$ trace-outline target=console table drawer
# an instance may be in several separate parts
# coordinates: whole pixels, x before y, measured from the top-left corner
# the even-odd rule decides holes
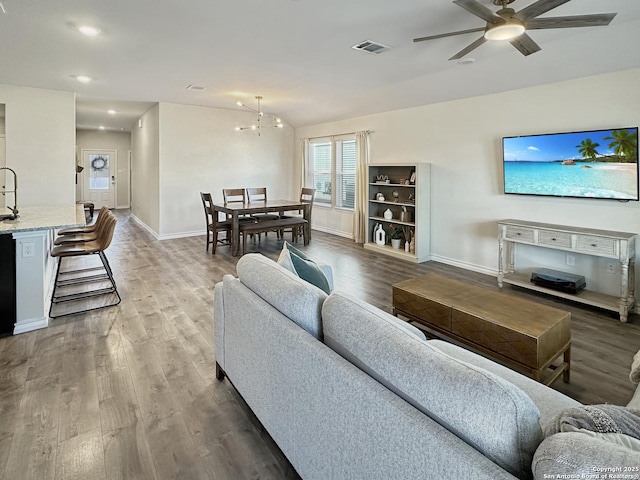
[[[571,239],[571,235],[563,232],[557,232],[545,230],[540,230],[538,236],[538,243],[543,245],[547,245],[565,248],[571,248],[572,244]]]
[[[534,229],[514,226],[507,226],[505,235],[507,239],[512,239],[518,241],[530,242],[533,243],[534,239]]]
[[[591,236],[581,235],[577,237],[576,250],[585,252],[602,254],[606,255],[617,256],[617,247],[618,241],[614,239]]]

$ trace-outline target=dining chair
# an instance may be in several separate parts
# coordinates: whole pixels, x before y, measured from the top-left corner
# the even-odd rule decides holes
[[[308,223],[308,229],[311,225],[311,214],[316,190],[312,188],[308,188],[302,187],[300,195],[300,203],[309,203],[310,205],[308,217],[307,219]],[[297,238],[300,234],[299,227],[295,227],[290,230],[285,230],[281,231],[281,236],[284,236],[284,233],[291,231],[292,233],[292,240],[297,242]],[[297,216],[303,216],[303,210],[298,210]],[[297,215],[281,215],[280,218],[285,218]]]
[[[247,198],[249,204],[258,202],[262,203],[267,202],[267,187],[260,187],[258,188],[246,188],[246,192]],[[276,220],[281,217],[277,214],[259,213],[250,215],[258,221]]]
[[[206,193],[200,192],[200,194],[204,210],[207,228],[206,249],[208,253],[209,244],[212,243],[212,253],[215,254],[217,244],[228,245],[230,244],[232,224],[230,220],[219,221],[218,213],[214,211],[212,198],[210,193]],[[226,235],[224,239],[219,239],[217,234],[221,231],[225,231]],[[213,241],[209,240],[211,235],[213,236]]]

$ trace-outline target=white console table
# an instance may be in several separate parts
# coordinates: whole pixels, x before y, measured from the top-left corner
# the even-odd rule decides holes
[[[627,322],[628,313],[635,303],[635,283],[634,266],[636,234],[531,222],[510,219],[499,221],[499,238],[498,284],[501,289],[505,283],[538,291],[609,310],[618,311],[622,322]],[[619,297],[586,289],[576,294],[566,293],[534,285],[528,276],[515,272],[515,244],[524,244],[619,260],[621,267],[621,289]]]

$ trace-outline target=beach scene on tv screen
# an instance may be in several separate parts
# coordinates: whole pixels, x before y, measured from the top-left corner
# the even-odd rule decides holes
[[[505,193],[597,198],[608,198],[624,200],[638,200],[638,128],[626,128],[572,133],[511,137],[503,139]]]

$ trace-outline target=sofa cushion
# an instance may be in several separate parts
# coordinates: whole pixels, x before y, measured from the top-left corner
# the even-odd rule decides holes
[[[519,387],[531,399],[538,409],[540,414],[540,425],[543,430],[557,415],[568,408],[582,406],[579,402],[561,393],[498,363],[461,347],[441,340],[429,340],[429,343],[450,356],[488,371]]]
[[[533,455],[542,438],[538,409],[528,396],[514,385],[485,370],[451,357],[424,341],[381,319],[382,315],[370,313],[371,306],[350,297],[334,292],[325,301],[322,309],[325,343],[330,347],[418,409],[444,426],[506,470],[519,478],[529,478],[531,474],[530,466]]]
[[[318,339],[322,337],[322,328],[321,311],[322,305],[327,297],[326,293],[295,275],[268,258],[260,254],[246,254],[237,263],[237,273],[241,282],[268,303]]]
[[[286,242],[285,241],[277,263],[293,273],[297,274],[301,278],[321,289],[327,294],[331,294],[331,286],[325,274],[319,265],[304,253]]]

